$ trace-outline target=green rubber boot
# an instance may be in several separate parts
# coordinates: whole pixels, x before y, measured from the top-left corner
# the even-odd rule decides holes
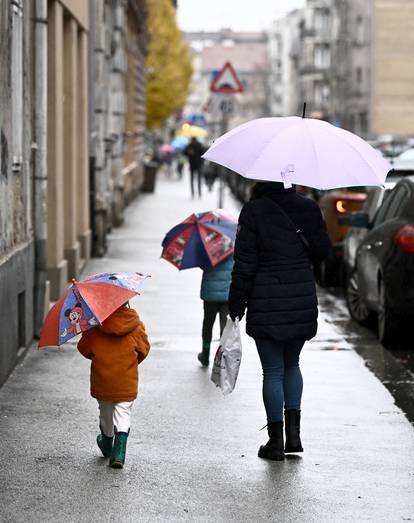
[[[129,433],[123,432],[116,432],[115,437],[114,444],[111,451],[109,465],[113,468],[122,468],[125,462],[127,440]]]
[[[104,457],[109,458],[111,454],[112,447],[113,441],[113,437],[109,437],[104,434],[103,433],[101,428],[101,432],[102,433],[97,436],[97,444],[102,453]]]
[[[197,357],[199,361],[203,367],[208,367],[209,365],[210,346],[210,342],[204,342],[203,340],[202,348],[202,352],[199,353]]]

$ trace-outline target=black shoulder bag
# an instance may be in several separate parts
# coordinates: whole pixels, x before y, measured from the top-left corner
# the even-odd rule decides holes
[[[280,205],[279,205],[272,199],[268,197],[266,199],[272,202],[279,210],[285,217],[292,226],[294,229],[299,239],[307,251],[311,247],[309,242],[300,228],[298,228],[291,218],[289,216],[283,209]]]

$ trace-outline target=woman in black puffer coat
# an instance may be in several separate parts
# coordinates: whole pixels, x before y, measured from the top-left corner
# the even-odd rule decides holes
[[[268,443],[259,449],[259,457],[275,460],[284,460],[284,452],[299,452],[303,451],[300,439],[300,406],[303,384],[299,363],[299,356],[304,343],[316,335],[318,308],[312,262],[323,260],[329,253],[331,245],[320,209],[314,201],[296,194],[295,188],[285,189],[281,182],[259,182],[253,187],[251,200],[241,210],[235,248],[235,260],[229,299],[229,307],[231,319],[242,318],[247,307],[247,333],[255,340],[263,370],[263,398],[267,416],[269,439]],[[285,411],[286,446],[283,437],[283,407]]]

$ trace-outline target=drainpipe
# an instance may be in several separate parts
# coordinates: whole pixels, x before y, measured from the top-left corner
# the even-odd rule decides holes
[[[36,0],[35,11],[35,39],[34,58],[35,64],[34,71],[34,92],[35,104],[34,127],[34,226],[35,248],[35,276],[34,299],[34,325],[35,335],[39,336],[46,309],[46,290],[48,285],[47,276],[47,0]]]
[[[96,46],[96,27],[97,9],[96,0],[89,0],[89,33],[88,37],[89,41],[88,52],[88,71],[89,76],[88,80],[89,124],[89,187],[90,221],[92,232],[92,256],[100,255],[97,249],[97,238],[96,221],[95,217],[96,213],[96,147],[97,135],[95,113],[95,72],[96,62],[95,58]],[[98,23],[102,23],[100,19]]]

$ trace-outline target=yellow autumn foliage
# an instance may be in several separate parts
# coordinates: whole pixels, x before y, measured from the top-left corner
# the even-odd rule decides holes
[[[150,37],[149,48],[146,63],[147,75],[146,80],[147,127],[152,128],[161,127],[165,120],[174,113],[182,109],[188,96],[192,72],[191,58],[189,49],[177,25],[175,12],[171,0],[148,0],[149,14],[148,24]]]

